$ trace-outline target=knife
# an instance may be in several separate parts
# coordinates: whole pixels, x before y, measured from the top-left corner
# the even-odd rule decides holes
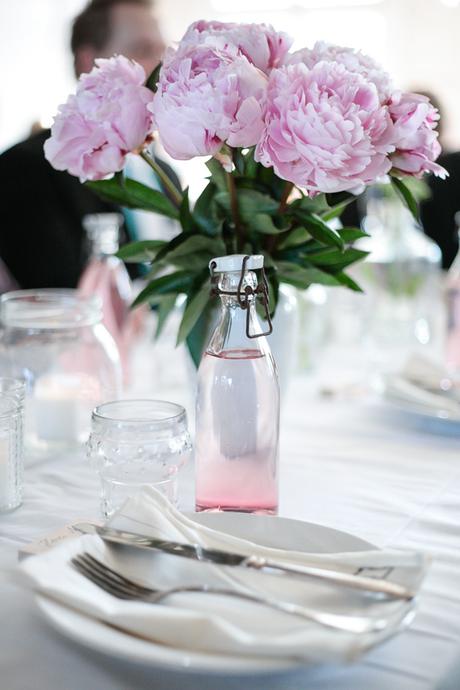
[[[105,526],[95,526],[94,530],[103,540],[107,542],[154,550],[158,550],[169,554],[218,565],[247,568],[266,572],[313,578],[359,590],[380,594],[396,599],[410,600],[414,598],[415,593],[405,586],[378,578],[369,577],[313,566],[287,566],[270,559],[254,555],[249,556],[220,550],[205,548],[197,544],[181,543],[159,539],[127,531],[120,530]]]

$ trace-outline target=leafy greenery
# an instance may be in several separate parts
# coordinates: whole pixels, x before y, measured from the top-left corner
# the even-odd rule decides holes
[[[413,216],[416,222],[420,222],[418,206],[417,202],[414,197],[412,192],[409,188],[400,178],[393,176],[391,178],[392,184],[409,210]]]
[[[290,183],[278,178],[272,169],[266,168],[254,160],[253,149],[232,151],[227,147],[224,153],[233,156],[234,170],[227,173],[217,159],[207,161],[209,182],[192,209],[187,190],[178,192],[172,201],[164,194],[119,174],[110,180],[86,183],[89,187],[106,199],[126,207],[149,210],[177,220],[182,230],[171,242],[155,241],[134,242],[120,249],[119,256],[127,261],[149,263],[148,284],[135,301],[135,305],[147,302],[158,307],[158,334],[162,330],[179,294],[185,295],[185,306],[177,338],[178,342],[186,341],[194,361],[198,363],[203,345],[203,334],[213,318],[208,266],[212,257],[235,253],[263,253],[269,286],[271,313],[275,312],[280,282],[302,289],[316,283],[359,291],[360,287],[343,271],[365,257],[366,253],[354,247],[354,243],[367,234],[357,228],[349,227],[334,230],[329,221],[340,216],[345,208],[355,198],[351,193],[322,194],[312,198],[305,196]],[[413,214],[417,217],[417,205],[405,184],[398,178],[392,178],[393,185]],[[155,89],[157,76],[152,75],[150,88]],[[146,152],[141,155],[148,162]]]

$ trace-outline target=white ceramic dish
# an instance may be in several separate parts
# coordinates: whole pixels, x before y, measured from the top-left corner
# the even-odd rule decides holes
[[[94,650],[147,665],[191,672],[222,673],[231,674],[272,672],[299,668],[299,662],[291,660],[198,653],[168,647],[136,637],[38,595],[37,600],[40,610],[50,623],[66,636]],[[344,532],[306,522],[265,516],[257,516],[235,513],[203,513],[192,515],[196,521],[214,528],[269,546],[308,552],[327,553],[350,551],[361,551],[375,548],[371,544]]]

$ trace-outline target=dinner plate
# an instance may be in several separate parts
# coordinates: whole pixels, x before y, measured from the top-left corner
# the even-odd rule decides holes
[[[51,624],[66,636],[90,648],[110,655],[151,666],[202,673],[269,673],[297,668],[306,664],[295,660],[261,657],[252,657],[194,652],[158,644],[135,636],[84,615],[38,594],[37,603],[42,613]],[[318,553],[332,553],[369,550],[377,548],[372,544],[345,532],[310,523],[283,518],[249,515],[241,513],[203,513],[190,515],[198,522],[215,529],[271,547]]]
[[[410,401],[405,401],[387,394],[384,399],[385,405],[385,409],[392,418],[396,417],[399,422],[403,421],[414,428],[436,434],[440,434],[448,436],[460,436],[460,415],[456,415],[445,410],[439,409],[425,405],[420,405]]]

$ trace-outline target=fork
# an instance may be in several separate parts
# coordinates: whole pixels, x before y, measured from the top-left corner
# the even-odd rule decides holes
[[[324,611],[320,611],[293,603],[278,600],[268,597],[231,589],[205,585],[196,585],[180,586],[163,589],[153,589],[140,584],[122,575],[88,553],[83,553],[71,559],[72,566],[83,576],[103,590],[119,599],[125,600],[142,601],[153,604],[157,604],[171,595],[179,593],[206,593],[233,597],[267,606],[278,611],[297,616],[319,624],[326,627],[351,633],[362,634],[381,631],[402,620],[411,608],[410,604],[403,607],[403,612],[399,611],[397,616],[368,618],[364,616],[332,613]]]

